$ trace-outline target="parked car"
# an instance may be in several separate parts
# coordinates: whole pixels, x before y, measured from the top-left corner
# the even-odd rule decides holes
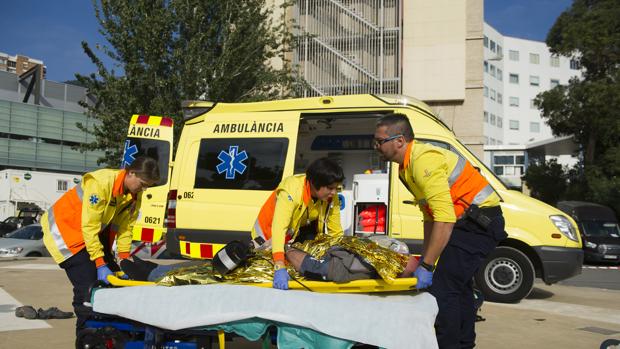
[[[24,208],[19,212],[18,216],[12,216],[5,219],[4,221],[0,222],[0,237],[1,237],[19,228],[33,224],[38,222],[43,211],[39,209],[33,208]]]
[[[43,243],[43,232],[40,224],[36,223],[18,229],[0,238],[0,257],[32,257],[49,256],[49,254]]]
[[[575,201],[560,201],[557,205],[558,208],[571,216],[577,223],[582,237],[585,260],[595,262],[620,262],[620,229],[617,218],[613,210],[605,206],[589,202]]]

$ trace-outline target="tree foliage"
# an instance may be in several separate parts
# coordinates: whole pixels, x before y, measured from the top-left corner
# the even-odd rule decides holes
[[[553,205],[562,198],[567,189],[568,183],[568,176],[565,169],[555,160],[551,160],[547,162],[529,164],[526,174],[522,177],[528,184],[531,190],[531,196],[545,202]]]
[[[568,186],[567,193],[582,193],[581,200],[590,200],[617,207],[615,211],[619,212],[616,198],[620,192],[620,154],[618,147],[620,140],[620,4],[617,0],[575,0],[570,8],[560,15],[548,34],[546,42],[552,53],[569,57],[580,65],[584,77],[571,79],[567,85],[561,85],[538,95],[535,102],[542,112],[542,116],[558,136],[573,135],[583,154],[583,161],[574,172],[578,175]],[[581,190],[573,187],[576,185],[586,186]],[[534,166],[533,171],[539,170]]]
[[[81,43],[84,51],[96,66],[96,72],[87,76],[75,75],[79,82],[88,88],[91,102],[85,105],[89,115],[98,121],[93,128],[80,127],[95,136],[95,142],[82,146],[83,150],[105,150],[105,156],[100,162],[114,165],[119,163],[128,122],[132,114],[164,115],[173,117],[179,131],[182,112],[181,101],[200,99],[219,102],[232,102],[262,100],[290,97],[296,90],[291,66],[286,58],[292,47],[291,23],[287,23],[284,18],[289,3],[285,2],[281,8],[268,5],[266,0],[134,0],[128,1],[94,0],[95,15],[100,25],[100,32],[109,43],[95,47],[115,63],[110,70],[87,42]]]

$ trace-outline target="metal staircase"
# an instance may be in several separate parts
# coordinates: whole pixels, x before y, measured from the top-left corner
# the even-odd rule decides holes
[[[294,8],[295,19],[299,29],[299,43],[293,60],[299,67],[301,77],[306,81],[309,87],[304,92],[305,96],[369,93],[401,93],[401,62],[400,58],[401,42],[401,0],[298,0]]]

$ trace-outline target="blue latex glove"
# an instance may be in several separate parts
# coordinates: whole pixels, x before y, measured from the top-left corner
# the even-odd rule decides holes
[[[416,284],[417,289],[425,289],[431,286],[432,284],[433,272],[429,271],[421,266],[418,266],[414,273],[414,277],[418,278],[417,279],[417,286]]]
[[[97,279],[102,281],[106,284],[109,284],[107,277],[109,275],[114,275],[112,271],[110,270],[108,266],[104,264],[104,265],[101,266],[97,268]]]
[[[282,290],[288,290],[288,281],[290,280],[290,276],[285,268],[281,268],[283,269],[279,269],[274,272],[273,284],[273,288],[279,289]]]
[[[129,280],[129,276],[123,272],[119,272],[121,273],[117,273],[116,276],[121,279],[125,280]]]

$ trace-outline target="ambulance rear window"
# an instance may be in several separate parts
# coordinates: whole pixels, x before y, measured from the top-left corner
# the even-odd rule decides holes
[[[211,189],[274,190],[282,179],[288,144],[288,138],[227,138],[225,139],[201,139],[196,169],[194,188]]]
[[[143,138],[138,138],[128,137],[125,142],[125,146],[121,168],[124,168],[130,164],[136,158],[142,156],[148,156],[157,160],[160,174],[160,181],[156,184],[157,186],[165,184],[168,182],[168,170],[170,155],[170,143],[166,141]]]

